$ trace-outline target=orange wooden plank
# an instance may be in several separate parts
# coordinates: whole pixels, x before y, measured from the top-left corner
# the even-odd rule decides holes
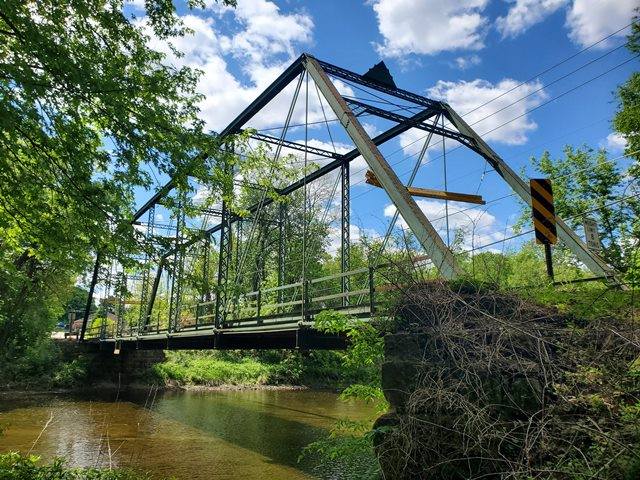
[[[484,205],[486,203],[481,196],[461,193],[436,190],[414,187],[406,187],[408,192],[413,196],[438,199],[443,200],[447,200]],[[365,175],[365,182],[377,187],[382,187],[372,171],[367,171]]]

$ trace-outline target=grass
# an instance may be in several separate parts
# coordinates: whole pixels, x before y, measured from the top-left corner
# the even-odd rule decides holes
[[[154,373],[166,382],[170,380],[181,384],[215,386],[223,384],[244,385],[259,385],[269,383],[273,375],[273,367],[252,358],[224,358],[216,352],[205,354],[182,352],[167,352],[168,360],[153,367]]]
[[[640,291],[625,291],[605,285],[600,282],[558,286],[546,286],[528,290],[522,290],[518,292],[522,295],[542,304],[556,307],[561,312],[583,320],[591,320],[603,318],[635,319],[640,308]]]
[[[304,352],[284,350],[267,350],[263,351],[166,351],[167,360],[152,367],[152,375],[164,383],[172,383],[180,385],[200,385],[207,386],[230,385],[302,385],[321,388],[342,388],[353,383],[362,383],[363,379],[371,375],[371,367],[363,366],[345,365],[344,352],[326,351],[318,351]]]
[[[41,463],[39,457],[32,455],[23,455],[13,452],[0,454],[0,480],[7,480],[150,480],[150,475],[125,469],[69,468],[63,459],[55,459],[49,464]]]

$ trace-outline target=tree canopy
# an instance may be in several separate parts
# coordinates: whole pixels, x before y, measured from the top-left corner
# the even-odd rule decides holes
[[[134,232],[130,224],[135,188],[152,186],[148,166],[174,177],[179,184],[186,184],[186,170],[200,154],[215,148],[215,139],[204,131],[204,124],[198,117],[197,71],[187,67],[177,68],[166,63],[164,55],[148,47],[149,34],[165,39],[186,33],[171,1],[146,0],[146,21],[125,15],[123,0],[6,0],[0,10],[0,345],[7,342],[10,334],[37,303],[46,308],[59,308],[62,300],[42,294],[49,286],[72,282],[85,269],[94,249],[126,250],[133,244]],[[189,7],[203,6],[203,2],[189,1]],[[203,162],[203,169],[213,164]]]

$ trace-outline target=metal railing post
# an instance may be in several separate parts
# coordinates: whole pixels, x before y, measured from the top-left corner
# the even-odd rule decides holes
[[[373,314],[375,311],[375,301],[374,294],[375,296],[374,275],[374,267],[370,265],[369,270],[369,292],[370,310],[370,314]]]
[[[309,316],[310,298],[309,293],[310,295],[310,288],[311,284],[310,280],[304,280],[302,287],[302,320],[305,321],[307,320]]]
[[[257,321],[258,325],[262,325],[261,312],[261,290],[260,288],[257,292],[257,298],[256,300],[257,304],[256,308],[257,316]]]

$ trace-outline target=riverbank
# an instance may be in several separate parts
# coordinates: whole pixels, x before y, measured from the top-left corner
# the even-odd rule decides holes
[[[12,391],[75,392],[89,389],[120,388],[147,389],[151,387],[166,389],[225,390],[266,389],[282,389],[286,390],[311,388],[338,391],[370,374],[366,367],[345,366],[344,352],[326,351],[305,352],[295,351],[166,351],[155,357],[152,362],[129,361],[121,363],[122,358],[89,352],[71,343],[45,340],[27,355],[0,369],[0,391]]]
[[[0,477],[4,480],[31,480],[35,479],[52,480],[62,479],[67,480],[151,480],[151,475],[127,469],[72,468],[62,459],[55,459],[49,463],[41,461],[39,457],[31,455],[24,455],[14,452],[0,454]]]

